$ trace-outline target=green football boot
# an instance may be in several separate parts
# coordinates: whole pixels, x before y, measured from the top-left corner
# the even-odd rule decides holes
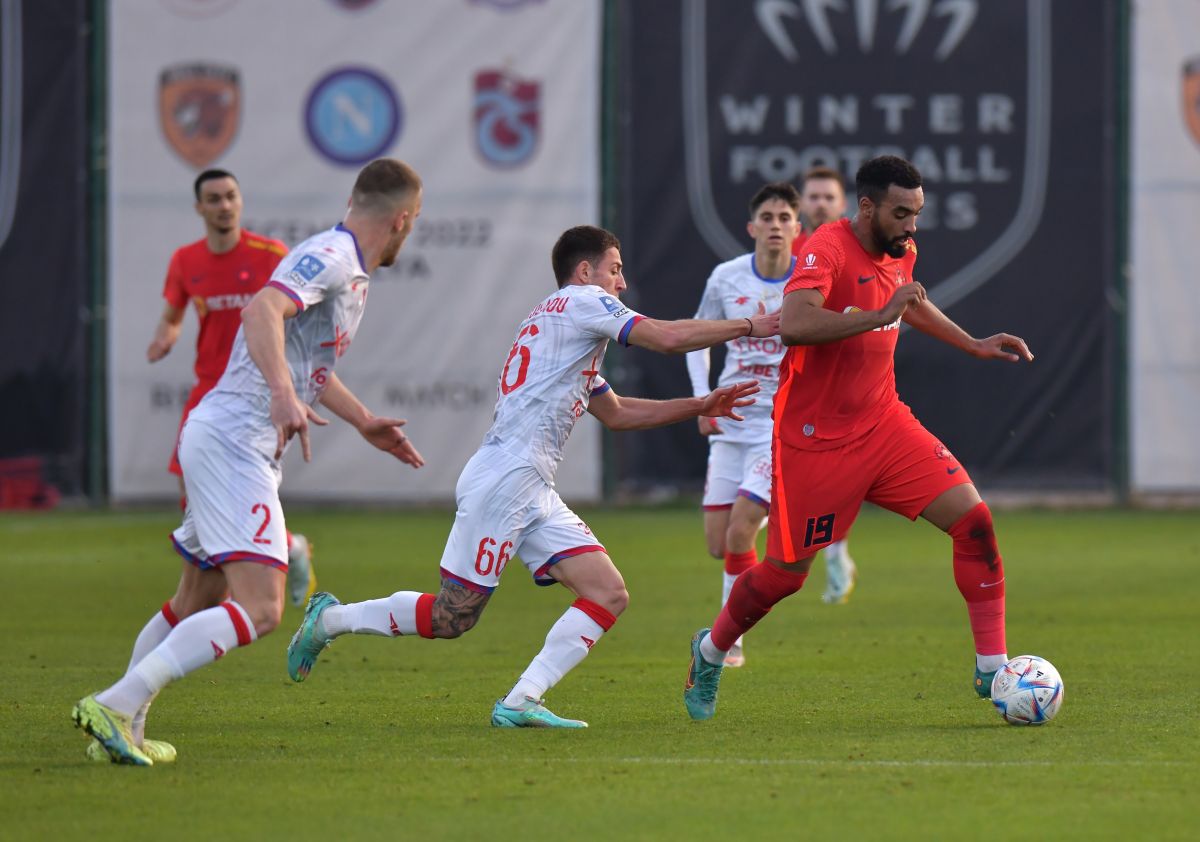
[[[980,698],[990,700],[992,683],[997,671],[983,672],[976,666],[974,674],[974,689]]]
[[[155,740],[145,739],[140,747],[143,753],[147,755],[155,764],[175,762],[177,755],[175,747],[167,742]],[[110,763],[112,759],[102,744],[96,738],[88,741],[86,754],[88,761]]]
[[[320,618],[325,609],[340,603],[334,596],[326,592],[317,592],[309,599],[301,625],[292,638],[287,649],[287,666],[289,675],[295,682],[303,682],[311,671],[319,655],[332,639],[325,636],[320,627]]]
[[[683,695],[686,709],[693,720],[704,720],[711,719],[715,712],[717,693],[723,664],[712,664],[703,658],[700,648],[701,641],[711,632],[707,628],[696,632],[691,641],[692,657]]]
[[[72,712],[72,717],[78,727],[83,729],[97,740],[113,762],[128,765],[153,766],[153,760],[134,744],[132,733],[132,716],[126,715],[98,702],[93,694],[78,701]]]

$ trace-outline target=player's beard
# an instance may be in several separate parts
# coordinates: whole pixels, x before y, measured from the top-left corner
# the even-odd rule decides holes
[[[403,244],[405,237],[401,235],[391,242],[382,254],[380,260],[380,265],[386,267],[394,265],[399,252]]]
[[[877,250],[882,252],[893,258],[901,258],[905,255],[908,236],[904,235],[894,238],[889,238],[880,223],[877,216],[873,216],[871,222],[872,237]]]

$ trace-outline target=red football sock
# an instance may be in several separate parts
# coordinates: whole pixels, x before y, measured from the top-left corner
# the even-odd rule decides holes
[[[739,576],[725,605],[714,623],[710,634],[713,645],[721,651],[728,651],[738,637],[746,633],[778,602],[801,589],[808,573],[796,573],[781,569],[767,562],[762,562],[752,567]]]
[[[725,573],[735,576],[739,575],[758,563],[757,551],[754,549],[742,553],[726,552],[724,558],[724,569]]]
[[[967,603],[976,652],[983,655],[1006,653],[1005,628],[1005,577],[1002,560],[997,544],[990,511],[985,503],[981,502],[947,530],[953,541],[953,569],[956,584]]]

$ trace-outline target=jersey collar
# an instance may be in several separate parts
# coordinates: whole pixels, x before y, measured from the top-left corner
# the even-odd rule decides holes
[[[339,222],[334,228],[334,230],[344,232],[350,236],[354,245],[357,257],[360,265],[360,269],[366,274],[365,265],[365,261],[358,243],[357,239],[352,231]]]

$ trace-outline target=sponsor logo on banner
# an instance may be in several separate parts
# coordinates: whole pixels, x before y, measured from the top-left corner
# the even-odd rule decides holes
[[[474,114],[476,145],[480,154],[487,163],[500,168],[516,167],[528,162],[536,148],[540,133],[540,83],[521,79],[505,71],[497,70],[484,70],[475,75]]]
[[[320,154],[337,164],[355,166],[366,163],[382,154],[394,144],[402,129],[403,113],[400,98],[390,83],[382,75],[363,67],[344,67],[325,74],[313,87],[306,100],[305,123],[309,139]]]
[[[238,71],[234,68],[214,64],[194,63],[168,67],[161,71],[159,83],[159,108],[160,124],[165,138],[175,153],[194,167],[201,168],[212,162],[228,148],[239,127],[241,97]]]
[[[861,163],[881,153],[905,156],[923,172],[926,205],[917,225],[924,277],[944,279],[931,287],[931,297],[944,307],[962,299],[996,275],[1038,230],[1048,179],[1051,73],[1049,4],[1037,0],[1003,3],[963,0],[924,2],[770,0],[736,3],[683,0],[683,109],[688,201],[697,226],[714,252],[728,259],[744,252],[744,202],[764,181],[797,180],[810,166],[832,166],[851,181]],[[736,72],[752,60],[755,73]]]
[[[171,11],[181,16],[191,18],[202,18],[211,17],[222,13],[236,4],[237,0],[161,0],[162,4]]]
[[[1185,122],[1195,143],[1200,144],[1200,55],[1190,58],[1183,66],[1182,94]]]

